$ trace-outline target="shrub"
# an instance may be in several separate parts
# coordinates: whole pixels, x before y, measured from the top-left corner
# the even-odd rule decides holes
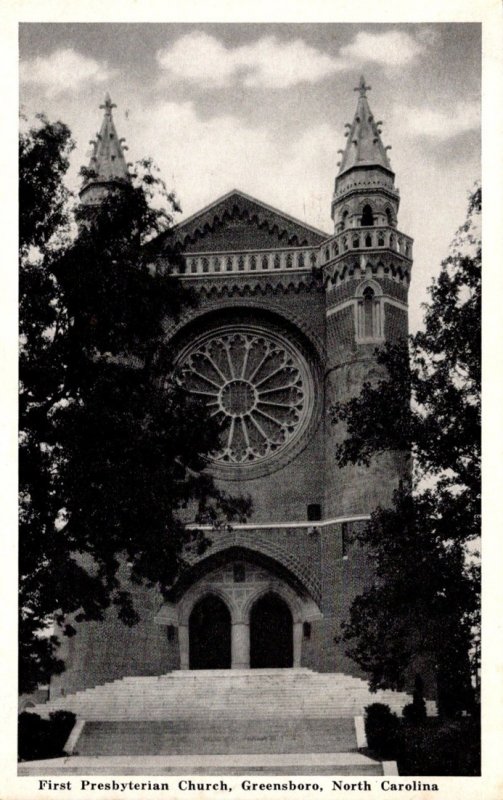
[[[413,693],[413,701],[403,708],[402,714],[405,721],[411,723],[419,723],[424,722],[427,718],[426,705],[424,699],[424,684],[420,675],[416,674],[415,679],[415,683]]]
[[[394,759],[396,755],[399,728],[400,724],[399,719],[390,709],[387,705],[379,703],[375,703],[365,708],[365,726],[368,745],[370,749],[375,751],[384,759]]]
[[[468,717],[455,720],[446,720],[431,718],[419,724],[403,722],[401,726],[399,746],[397,754],[399,773],[403,775],[470,776],[480,775],[480,726],[477,719]]]
[[[75,723],[76,717],[72,712],[62,711],[51,712],[47,721],[36,714],[27,712],[21,713],[18,718],[18,759],[21,761],[53,758],[64,755],[64,746]]]
[[[480,720],[478,716],[464,717],[449,719],[434,717],[421,719],[421,707],[413,702],[404,708],[403,719],[399,719],[386,705],[377,703],[366,707],[365,724],[369,748],[374,752],[375,756],[384,760],[397,760],[399,775],[470,776],[480,775]]]

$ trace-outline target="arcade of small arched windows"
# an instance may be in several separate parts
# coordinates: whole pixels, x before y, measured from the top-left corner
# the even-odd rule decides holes
[[[377,228],[372,231],[368,230],[364,231],[355,228],[353,229],[348,229],[347,233],[337,235],[328,246],[324,248],[322,255],[325,263],[338,256],[351,250],[377,248],[388,248],[408,258],[412,258],[411,251],[411,246],[409,241],[403,237],[390,232],[385,229],[381,229]]]
[[[186,266],[184,272],[194,274],[202,274],[226,272],[254,272],[258,270],[274,270],[285,269],[290,270],[308,267],[314,268],[317,264],[317,252],[315,248],[311,248],[307,251],[298,251],[290,252],[286,251],[267,253],[244,253],[225,256],[217,255],[210,257],[198,254],[186,258]]]
[[[392,210],[389,206],[386,206],[383,217],[383,212],[375,213],[373,208],[369,203],[365,203],[361,209],[361,213],[356,219],[356,227],[373,227],[383,223],[389,227],[396,227],[396,220]],[[337,228],[337,232],[341,232],[348,229],[349,215],[349,209],[344,209],[341,216],[341,220]],[[382,221],[378,222],[381,215]]]

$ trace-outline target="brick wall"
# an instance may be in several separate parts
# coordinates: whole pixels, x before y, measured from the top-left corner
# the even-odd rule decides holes
[[[364,381],[379,374],[374,357],[375,344],[356,345],[353,306],[347,306],[326,317],[327,307],[351,299],[360,280],[350,280],[325,294],[310,274],[300,277],[256,274],[190,280],[199,293],[200,305],[166,333],[179,348],[187,338],[229,319],[259,320],[296,339],[314,372],[318,374],[320,396],[316,398],[320,414],[318,428],[311,431],[301,451],[260,477],[236,470],[233,481],[217,476],[217,484],[226,491],[251,495],[253,506],[251,522],[264,523],[306,521],[308,504],[320,504],[323,519],[371,513],[378,505],[388,504],[401,476],[407,473],[408,464],[404,454],[387,453],[373,459],[369,467],[351,466],[340,469],[335,462],[335,445],[343,439],[344,429],[329,422],[328,411],[333,402],[358,394]],[[233,547],[265,556],[290,576],[292,584],[316,602],[324,617],[311,623],[311,637],[303,639],[302,664],[319,670],[361,673],[345,654],[345,647],[337,638],[354,596],[372,579],[371,567],[357,544],[351,544],[343,554],[341,524],[319,527],[313,522],[312,529],[295,527],[213,534],[213,554],[220,554],[224,560]],[[102,622],[80,624],[76,638],[65,642],[67,671],[53,681],[53,695],[116,679],[126,675],[157,675],[179,667],[177,631],[169,642],[166,627],[154,621],[163,601],[157,590],[131,586],[141,619],[138,625],[127,629],[110,610]],[[218,224],[211,237],[211,249],[231,243],[231,250],[261,247],[260,229],[252,228],[244,220],[235,220],[220,230]],[[407,332],[407,313],[385,301],[385,336],[393,340]],[[399,300],[406,300],[406,287],[388,278],[378,278],[384,293]],[[264,242],[271,234],[264,228]],[[193,248],[202,249],[200,241]]]
[[[201,294],[197,320],[176,333],[176,343],[182,346],[187,337],[227,320],[258,321],[267,326],[271,324],[286,336],[291,336],[290,330],[297,331],[295,335],[313,371],[319,373],[321,383],[323,368],[323,352],[319,351],[324,346],[325,326],[324,315],[325,301],[324,294],[315,287],[275,291],[274,284],[267,283],[265,294],[260,297],[230,298],[234,301],[227,306],[224,299],[216,301],[217,313],[213,299]],[[217,484],[226,491],[250,496],[253,504],[252,522],[303,521],[307,519],[307,505],[312,504],[323,504],[323,425],[320,417],[318,426],[305,441],[303,450],[293,458],[289,458],[287,451],[276,467],[272,464],[269,473],[258,477],[249,477],[249,471],[233,469],[233,479],[225,479],[217,475]],[[315,397],[318,418],[323,398]],[[247,280],[239,276],[243,283]]]
[[[392,341],[396,341],[407,336],[408,334],[408,327],[407,312],[399,308],[388,303],[385,303],[385,337]]]
[[[224,222],[220,220],[216,221],[210,236],[198,232],[194,234],[192,242],[187,239],[184,250],[188,254],[195,252],[236,251],[243,250],[276,248],[289,246],[289,237],[287,232],[276,230],[271,233],[267,224],[257,225],[250,224],[249,220],[239,219],[232,219]],[[303,244],[298,239],[294,246]]]
[[[51,680],[51,693],[52,697],[119,679],[126,675],[133,676],[161,674],[178,666],[178,655],[174,648],[169,646],[166,628],[155,623],[154,618],[162,603],[161,595],[157,590],[144,587],[128,586],[134,597],[135,606],[140,615],[140,622],[130,628],[118,620],[115,609],[107,610],[102,621],[80,623],[76,626],[77,634],[71,638],[63,637],[63,655],[66,666],[65,672]]]

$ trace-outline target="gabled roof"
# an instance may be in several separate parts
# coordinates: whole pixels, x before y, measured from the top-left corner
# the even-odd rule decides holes
[[[387,155],[387,151],[382,142],[379,128],[371,112],[366,93],[372,87],[366,86],[364,77],[361,76],[359,85],[354,91],[360,91],[355,115],[347,136],[347,143],[341,159],[338,176],[354,167],[366,167],[379,166],[391,172],[391,165]]]
[[[177,225],[170,234],[162,234],[153,244],[153,248],[162,250],[163,238],[169,235],[171,245],[175,239],[183,248],[194,251],[203,250],[259,249],[269,247],[317,246],[330,235],[238,190],[234,189]],[[257,237],[257,246],[249,246],[249,242],[253,242]]]

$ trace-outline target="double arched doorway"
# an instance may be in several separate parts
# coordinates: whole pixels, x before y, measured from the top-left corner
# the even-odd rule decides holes
[[[247,623],[234,628],[240,627],[241,647],[245,646],[249,653],[249,667],[254,668],[291,668],[294,662],[293,619],[289,606],[277,593],[270,591],[258,598],[251,606]],[[196,602],[189,616],[189,669],[229,669],[233,665],[233,625],[230,611],[226,604],[220,597],[210,593],[204,596]],[[243,636],[248,637],[248,642],[242,642]]]

